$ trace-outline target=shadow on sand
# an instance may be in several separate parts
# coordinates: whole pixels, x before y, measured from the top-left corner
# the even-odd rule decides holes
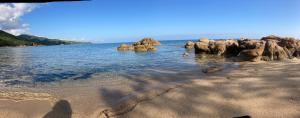
[[[125,77],[137,84],[131,86],[132,90],[136,91],[143,90],[154,82],[150,82],[145,79],[136,79],[139,78],[149,78],[156,83],[164,83],[166,86],[168,82],[172,82],[180,80],[192,80],[209,77],[211,81],[209,85],[203,85],[205,84],[190,86],[185,86],[184,89],[177,88],[178,94],[177,98],[175,99],[171,96],[157,94],[163,99],[159,99],[154,102],[142,103],[147,105],[147,109],[152,109],[158,111],[153,113],[159,113],[159,111],[168,111],[168,113],[174,114],[178,117],[196,117],[200,116],[207,117],[239,117],[243,118],[252,117],[253,114],[245,107],[238,104],[234,104],[230,102],[236,100],[234,98],[245,101],[255,99],[263,99],[269,96],[273,96],[274,101],[279,101],[289,105],[288,101],[296,102],[300,100],[300,97],[295,97],[299,92],[298,85],[299,79],[294,79],[300,76],[298,72],[300,64],[293,64],[279,65],[275,63],[270,66],[268,64],[249,64],[242,68],[238,68],[242,73],[236,73],[232,70],[228,70],[220,73],[215,73],[204,75],[200,75],[201,71],[197,71],[200,73],[188,73],[168,74],[160,75],[144,73],[140,75],[126,75]],[[139,116],[148,117],[152,117],[143,108],[137,109],[133,109],[146,100],[150,100],[148,96],[141,95],[137,95],[137,97],[133,97],[135,101],[127,101],[123,104],[119,104],[111,100],[109,96],[103,99],[110,108],[103,112],[104,116],[123,117],[135,117]],[[114,90],[100,89],[99,92],[104,96],[110,95],[117,96],[121,98],[128,97],[118,90]],[[273,95],[274,88],[280,88],[286,90],[286,95],[280,96]],[[213,95],[222,98],[222,100],[218,101],[211,97]],[[209,113],[205,108],[210,108],[208,109],[218,114]],[[253,78],[257,78],[257,83],[250,81]],[[236,90],[239,90],[239,93],[246,93],[244,94],[236,94]],[[131,114],[130,111],[134,111],[134,114]],[[296,118],[300,114],[295,114]],[[149,95],[153,95],[152,91]],[[264,106],[268,106],[267,102]],[[274,114],[267,114],[272,116]],[[142,96],[143,100],[139,97]],[[194,83],[188,83],[189,85]],[[275,104],[273,101],[271,104]],[[163,115],[167,113],[162,113]]]
[[[71,118],[72,114],[72,110],[69,102],[65,100],[61,100],[59,101],[58,101],[52,109],[53,110],[49,112],[42,118]]]

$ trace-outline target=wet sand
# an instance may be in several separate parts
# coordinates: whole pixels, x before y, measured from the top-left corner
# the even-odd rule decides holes
[[[62,82],[55,87],[51,86],[44,86],[32,88],[0,88],[0,118],[39,118],[43,117],[47,118],[56,117],[88,118],[97,117],[132,117],[140,118],[141,116],[151,118],[164,117],[210,117],[218,118],[223,117],[234,117],[248,115],[254,117],[279,118],[283,117],[296,118],[300,117],[300,63],[298,59],[293,61],[280,62],[241,63],[241,67],[232,69],[228,68],[219,72],[204,74],[201,68],[196,68],[191,70],[179,72],[160,70],[149,70],[152,74],[123,75],[117,76],[112,80],[98,79],[104,76],[93,75],[91,79],[74,81],[71,85],[70,82]]]

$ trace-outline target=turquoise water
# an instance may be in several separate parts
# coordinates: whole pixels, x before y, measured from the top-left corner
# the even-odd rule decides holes
[[[161,41],[162,45],[157,47],[159,49],[155,52],[142,53],[128,52],[119,52],[115,49],[120,45],[119,43],[109,44],[92,44],[70,45],[49,46],[33,47],[20,48],[12,47],[4,47],[0,48],[0,82],[4,83],[8,85],[15,84],[21,84],[41,82],[51,82],[69,79],[74,80],[90,78],[93,74],[110,73],[120,73],[125,74],[144,73],[146,74],[148,69],[159,69],[177,71],[181,71],[187,68],[190,68],[196,65],[192,52],[187,58],[181,55],[187,51],[183,47],[186,41]]]

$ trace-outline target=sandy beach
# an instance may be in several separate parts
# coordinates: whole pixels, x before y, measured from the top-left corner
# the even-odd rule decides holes
[[[299,63],[286,63],[276,62],[274,63],[257,63],[245,64],[240,69],[227,73],[223,76],[213,75],[200,80],[195,80],[183,86],[154,99],[150,101],[141,103],[132,111],[122,116],[123,117],[136,117],[140,116],[147,117],[158,117],[162,118],[169,117],[175,118],[186,117],[197,118],[195,117],[208,118],[225,118],[245,116],[250,116],[254,118],[300,118],[300,85],[299,87],[300,82]]]
[[[115,85],[109,85],[109,81],[102,80],[97,81],[97,79],[82,80],[78,83],[82,86],[74,88],[76,82],[71,85],[63,83],[58,87],[54,88],[52,87],[40,89],[26,88],[2,88],[0,94],[0,118],[47,118],[62,117],[71,118],[112,117],[123,117],[138,118],[142,116],[146,118],[160,117],[163,118],[170,117],[174,118],[187,117],[215,118],[249,116],[256,118],[264,117],[265,118],[300,118],[300,67],[299,60],[295,59],[284,62],[262,62],[250,63],[248,62],[238,63],[239,67],[237,68],[226,67],[226,69],[215,72],[205,74],[200,67],[191,71],[176,72],[159,70],[151,70],[154,74],[144,75],[133,75],[121,76],[124,78],[116,78]],[[95,75],[91,78],[96,78],[99,76]],[[137,79],[142,77],[145,79]]]

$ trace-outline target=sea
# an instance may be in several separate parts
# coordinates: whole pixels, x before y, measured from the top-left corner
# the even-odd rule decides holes
[[[184,40],[176,40],[172,41],[161,41],[161,45],[157,47],[157,51],[151,52],[118,51],[117,48],[121,43],[90,44],[63,45],[51,46],[23,47],[0,47],[0,85],[4,86],[23,85],[29,85],[44,84],[68,80],[69,82],[88,79],[96,74],[98,75],[105,74],[117,75],[147,74],[152,73],[156,70],[162,70],[166,72],[179,72],[187,70],[190,68],[194,68],[199,65],[193,51],[184,49],[184,45],[188,41]],[[100,77],[99,79],[104,79]]]

